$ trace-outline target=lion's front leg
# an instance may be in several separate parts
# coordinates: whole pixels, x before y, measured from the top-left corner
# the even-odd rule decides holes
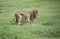
[[[32,20],[31,18],[30,23],[33,24],[35,23],[33,18]]]

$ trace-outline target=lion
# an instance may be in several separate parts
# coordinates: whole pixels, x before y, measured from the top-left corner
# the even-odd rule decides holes
[[[17,24],[22,25],[20,24],[25,24],[26,22],[30,22],[31,24],[34,23],[34,19],[38,16],[38,11],[39,10],[35,9],[30,12],[21,12],[15,13],[16,23]]]

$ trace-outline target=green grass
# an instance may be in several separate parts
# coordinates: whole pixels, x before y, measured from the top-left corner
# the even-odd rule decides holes
[[[60,0],[0,0],[0,39],[60,39]],[[23,25],[10,24],[13,23],[16,21],[11,22],[11,21],[14,17],[14,14],[17,12],[21,11],[26,12],[24,11],[28,12],[32,10],[32,9],[36,8],[37,8],[39,12],[39,16],[35,19],[35,24],[31,24],[27,23]]]

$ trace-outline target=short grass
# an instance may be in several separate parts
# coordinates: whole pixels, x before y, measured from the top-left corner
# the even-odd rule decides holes
[[[60,0],[0,0],[0,39],[60,39]],[[15,13],[21,11],[26,12],[24,11],[28,12],[32,10],[32,9],[36,8],[37,8],[39,12],[39,16],[35,19],[35,24],[25,23],[27,24],[21,25],[17,25],[14,23],[15,21],[16,20],[12,21],[11,23],[11,20],[13,20],[14,16]],[[12,24],[13,23],[15,24]]]

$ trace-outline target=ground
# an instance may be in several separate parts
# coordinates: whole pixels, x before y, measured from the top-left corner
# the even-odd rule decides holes
[[[60,0],[0,0],[0,39],[60,39]],[[17,25],[14,22],[15,22],[15,20],[14,21],[12,21],[14,17],[14,15],[16,12],[22,12],[23,11],[23,12],[28,12],[32,10],[35,8],[38,9],[39,12],[39,16],[35,19],[35,24],[30,24],[30,23],[27,23],[23,25]],[[14,23],[14,24],[13,24]]]

